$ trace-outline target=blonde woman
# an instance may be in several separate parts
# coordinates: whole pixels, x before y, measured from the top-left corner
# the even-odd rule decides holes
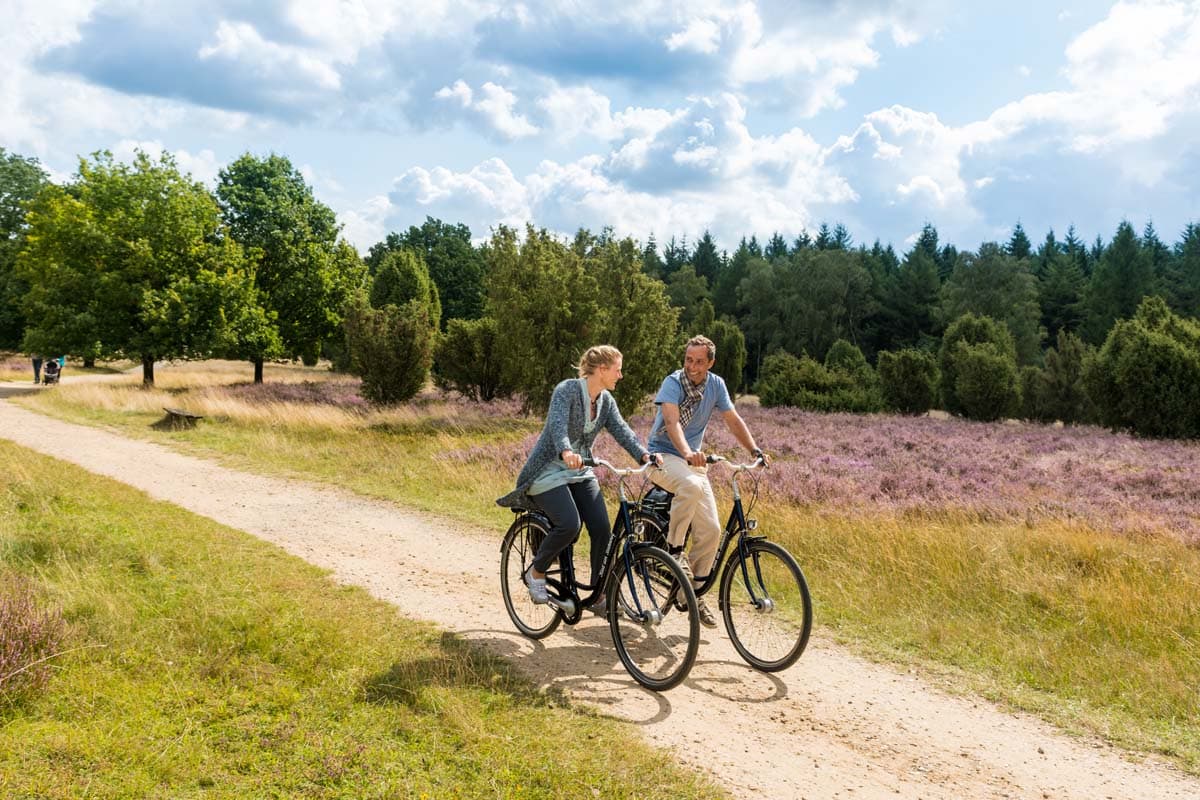
[[[609,517],[596,479],[591,469],[583,465],[584,458],[590,458],[592,444],[602,429],[607,429],[617,442],[639,462],[644,463],[652,457],[622,417],[611,392],[622,377],[622,355],[614,346],[600,345],[589,348],[582,356],[578,368],[578,378],[565,380],[555,387],[543,430],[518,476],[515,490],[496,501],[503,507],[537,507],[545,513],[552,525],[524,577],[533,603],[547,603],[546,573],[560,553],[572,544],[580,530],[581,522],[586,525],[591,541],[591,575],[599,575],[611,532]],[[603,595],[590,609],[601,616],[605,613]]]

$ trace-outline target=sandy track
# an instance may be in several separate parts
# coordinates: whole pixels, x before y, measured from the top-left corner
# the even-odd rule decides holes
[[[514,632],[498,592],[498,543],[509,516],[497,509],[495,529],[476,529],[321,486],[254,475],[96,429],[60,422],[19,408],[1,398],[25,389],[12,384],[0,387],[0,437],[136,487],[146,493],[271,542],[398,606],[406,616],[432,621],[507,658],[540,685],[560,687],[578,701],[635,724],[649,742],[669,749],[679,761],[708,774],[738,797],[779,798],[1139,798],[1198,798],[1200,782],[1152,758],[1135,762],[1112,747],[1063,735],[1037,719],[1003,712],[983,701],[945,695],[914,677],[860,660],[817,635],[802,660],[788,671],[770,677],[751,670],[737,657],[721,629],[705,632],[697,663],[686,683],[662,696],[639,688],[616,659],[606,624],[589,618],[573,629],[563,628],[544,641],[532,643]]]

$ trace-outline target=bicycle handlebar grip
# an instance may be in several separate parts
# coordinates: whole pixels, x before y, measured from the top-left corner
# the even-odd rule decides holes
[[[706,463],[711,464],[717,463],[721,460],[723,460],[721,457],[713,454],[708,454],[705,459]]]
[[[594,467],[599,466],[594,458],[585,458],[581,461],[584,467]]]

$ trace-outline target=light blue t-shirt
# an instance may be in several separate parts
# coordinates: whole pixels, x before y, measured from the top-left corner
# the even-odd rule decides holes
[[[684,437],[692,451],[701,451],[706,427],[714,409],[723,412],[732,410],[734,406],[722,377],[709,372],[707,378],[703,397],[690,420],[684,428]],[[664,453],[682,457],[667,434],[661,408],[662,403],[682,404],[685,394],[682,381],[687,379],[682,369],[666,376],[654,401],[659,408],[652,427],[647,449],[653,453]]]

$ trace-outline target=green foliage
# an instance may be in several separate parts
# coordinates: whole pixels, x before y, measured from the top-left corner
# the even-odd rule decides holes
[[[642,272],[642,255],[633,239],[614,240],[607,229],[597,238],[583,231],[575,242],[583,258],[584,271],[595,279],[598,303],[593,344],[606,343],[617,347],[623,353],[624,377],[617,385],[614,396],[620,407],[630,414],[650,395],[657,390],[664,376],[676,365],[680,350],[676,309],[672,308],[662,284]]]
[[[978,255],[963,254],[942,291],[942,314],[944,320],[955,320],[967,312],[989,317],[1005,324],[1013,338],[1017,360],[1022,364],[1033,364],[1039,360],[1042,334],[1040,327],[1041,309],[1039,305],[1037,281],[1029,270],[1029,260],[1006,254],[996,243],[986,243],[980,246]]]
[[[23,157],[0,148],[0,348],[14,349],[19,346],[26,325],[20,302],[28,289],[28,284],[17,276],[15,271],[17,255],[24,245],[27,206],[47,182],[47,175],[36,159]]]
[[[384,255],[375,271],[370,293],[370,304],[377,309],[389,305],[402,306],[411,301],[416,301],[426,306],[435,326],[439,325],[442,311],[438,290],[420,256],[411,250],[402,249],[390,251]]]
[[[990,344],[1006,359],[1012,359],[1014,380],[1016,373],[1016,354],[1015,345],[1006,325],[989,317],[966,313],[950,324],[944,334],[938,356],[938,366],[941,377],[942,407],[949,412],[962,415],[968,412],[958,393],[958,344],[964,341],[967,345]]]
[[[1020,410],[1020,380],[1015,360],[1000,346],[991,342],[972,344],[960,339],[954,347],[953,356],[956,396],[966,417],[982,421],[992,421],[1016,415]]]
[[[582,256],[546,231],[527,226],[524,242],[519,242],[514,229],[501,226],[483,249],[488,268],[487,289],[487,314],[497,322],[497,344],[504,357],[503,380],[524,397],[526,411],[541,411],[547,407],[554,385],[573,374],[579,357],[587,347],[601,342],[596,337],[600,305],[596,277],[584,270]],[[635,360],[629,358],[631,371]]]
[[[425,384],[432,364],[436,332],[428,304],[415,299],[401,306],[390,305],[375,309],[362,297],[348,304],[344,320],[345,335],[352,371],[362,377],[362,394],[365,399],[378,404],[393,404],[413,397]]]
[[[282,355],[315,359],[323,343],[334,338],[340,329],[342,307],[365,280],[365,267],[352,246],[338,238],[338,226],[333,210],[314,198],[311,187],[286,157],[273,154],[260,158],[247,153],[222,170],[218,177],[217,196],[233,238],[245,247],[253,263],[258,297],[278,331],[278,345],[272,346],[270,337],[256,337],[240,344],[231,355],[256,362],[256,380],[261,379],[261,360]]]
[[[764,407],[789,406],[824,412],[873,412],[882,410],[882,399],[877,386],[864,380],[865,376],[826,367],[807,356],[799,358],[781,350],[765,359],[756,389],[761,403]]]
[[[1127,429],[1144,436],[1186,438],[1200,438],[1200,322],[1175,316],[1161,297],[1150,297],[1143,301],[1132,319],[1118,321],[1111,330],[1096,358],[1087,361],[1084,376],[1087,393],[1098,409],[1101,422],[1115,429]]]
[[[410,249],[421,256],[437,289],[443,309],[442,328],[446,327],[449,319],[476,319],[483,314],[485,261],[480,251],[472,245],[470,229],[464,224],[449,224],[428,216],[420,227],[411,226],[405,234],[389,233],[384,241],[371,246],[366,260],[370,273],[375,276],[387,253],[402,249]]]
[[[913,347],[935,340],[939,327],[935,312],[941,286],[935,257],[918,242],[895,273],[882,276],[876,288],[876,298],[880,308],[880,322],[876,336],[881,346],[887,349]],[[933,246],[936,252],[936,232],[930,232]]]
[[[501,351],[497,347],[498,329],[496,321],[488,316],[477,320],[451,319],[436,350],[434,380],[440,388],[454,390],[475,400],[488,401],[510,394],[510,390],[503,380]]]
[[[715,320],[704,334],[713,341],[716,349],[715,361],[712,371],[723,378],[731,394],[736,394],[742,387],[744,370],[747,356],[745,338],[740,329],[733,323],[726,320]]]
[[[201,185],[180,174],[172,158],[165,155],[156,163],[139,151],[132,165],[117,164],[108,152],[81,161],[78,177],[69,188],[47,186],[30,207],[27,245],[18,259],[18,274],[31,286],[23,304],[29,324],[23,343],[26,350],[136,359],[142,361],[144,381],[153,382],[153,361],[160,359],[201,358],[237,347],[238,337],[260,335],[253,323],[264,318],[241,306],[256,302],[241,247],[228,236],[214,198]]]
[[[679,309],[680,323],[685,329],[693,326],[704,302],[711,306],[707,279],[697,274],[692,264],[686,264],[670,276],[667,282],[667,290],[672,306]]]
[[[883,351],[878,354],[878,371],[883,396],[887,406],[905,414],[919,415],[929,411],[937,401],[940,376],[936,358],[932,353],[907,348],[895,352]]]
[[[1056,348],[1049,348],[1045,355],[1045,365],[1042,369],[1027,367],[1022,369],[1022,391],[1023,417],[1051,423],[1057,420],[1067,424],[1090,422],[1096,419],[1096,411],[1087,394],[1083,378],[1085,362],[1094,357],[1094,350],[1075,335],[1064,330],[1059,330]]]
[[[1129,222],[1123,221],[1119,226],[1113,240],[1098,259],[1085,293],[1087,319],[1084,329],[1085,339],[1094,344],[1101,344],[1117,319],[1131,318],[1144,297],[1154,292],[1155,284],[1152,261]]]

